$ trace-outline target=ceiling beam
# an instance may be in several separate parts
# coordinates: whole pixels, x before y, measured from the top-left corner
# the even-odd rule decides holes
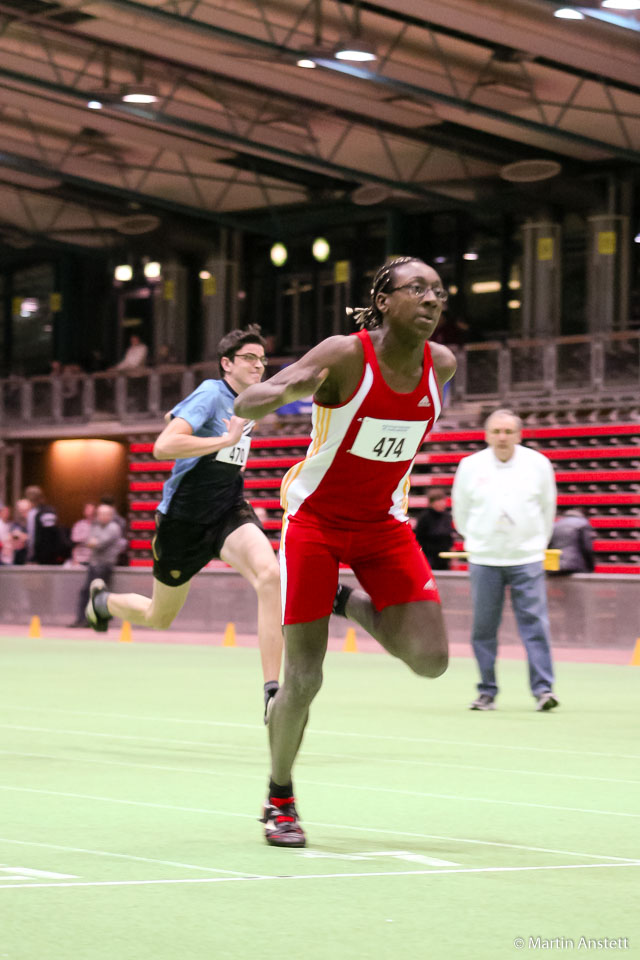
[[[399,188],[437,205],[438,209],[467,206],[429,189],[418,183],[401,181],[396,178],[381,176],[370,172],[336,163],[308,154],[303,155],[287,149],[256,141],[194,121],[166,114],[156,110],[126,103],[108,104],[101,113],[105,114],[111,111],[151,125],[159,129],[186,131],[197,136],[203,137],[212,142],[247,154],[274,158],[282,163],[340,178],[350,183],[356,182],[378,184],[395,189]],[[0,69],[0,76],[15,83],[49,94],[54,94],[85,104],[87,96],[86,92],[6,69]],[[94,124],[99,124],[99,117],[95,117]]]
[[[636,163],[640,161],[640,152],[601,141],[569,130],[565,130],[476,103],[451,95],[386,76],[341,61],[323,59],[317,61],[320,66],[332,72],[370,82],[374,85],[423,101],[431,100],[537,134],[541,134],[608,153],[618,158]],[[286,61],[295,62],[300,56],[307,55],[308,51],[289,48],[279,44],[179,15],[158,7],[150,7],[135,0],[106,0],[108,5],[124,9],[132,13],[158,20],[168,26],[180,27],[272,53],[279,53]]]

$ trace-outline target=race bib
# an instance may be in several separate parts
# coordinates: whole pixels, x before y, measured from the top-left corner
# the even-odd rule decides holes
[[[242,467],[246,464],[252,439],[248,436],[244,436],[233,446],[224,448],[218,451],[216,457],[217,461],[228,463]]]
[[[416,454],[430,421],[416,421],[386,420],[364,417],[356,438],[349,452],[355,455],[369,460],[387,462],[410,461]]]

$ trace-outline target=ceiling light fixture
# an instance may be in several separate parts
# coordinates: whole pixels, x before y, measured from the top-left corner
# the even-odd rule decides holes
[[[559,8],[554,13],[554,17],[561,19],[572,20],[581,20],[585,19],[584,15],[581,11],[571,8]]]
[[[161,275],[161,264],[156,261],[149,261],[144,264],[143,272],[146,278],[150,280],[159,279]]]
[[[370,45],[356,38],[352,38],[338,45],[334,53],[334,58],[341,61],[364,62],[369,62],[377,60],[377,54]]]
[[[307,58],[302,58],[297,61],[297,66],[306,69],[314,69],[317,65],[315,61],[311,59]]]
[[[96,110],[102,109],[103,104],[98,100],[92,99],[87,102],[87,106],[89,109]]]
[[[114,279],[119,282],[129,282],[133,276],[133,269],[131,265],[127,264],[122,264],[115,267],[114,274]]]
[[[364,62],[369,62],[377,60],[377,55],[372,46],[362,40],[362,35],[360,17],[360,0],[353,0],[353,15],[351,35],[334,50],[334,58],[341,61]]]
[[[277,242],[271,247],[270,256],[272,262],[275,266],[280,267],[284,265],[288,257],[288,252],[286,247],[282,242]]]
[[[604,8],[610,9],[631,11],[640,10],[640,0],[602,0],[601,5]]]
[[[328,242],[325,238],[319,237],[314,240],[312,247],[312,252],[315,259],[320,262],[324,262],[327,261],[330,255],[330,246]]]
[[[146,85],[139,85],[130,85],[124,88],[120,98],[124,103],[145,104],[149,104],[157,102],[159,98],[157,92],[153,87]]]
[[[472,251],[468,251],[463,254],[463,259],[469,261],[475,261],[479,259],[479,253]]]

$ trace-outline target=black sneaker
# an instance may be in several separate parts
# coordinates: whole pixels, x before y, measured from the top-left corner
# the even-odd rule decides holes
[[[559,706],[559,701],[551,691],[546,691],[537,696],[536,711],[548,711]]]
[[[487,711],[496,709],[494,700],[495,698],[488,694],[482,692],[469,706],[469,710]]]
[[[264,802],[263,816],[259,821],[265,824],[265,838],[268,844],[281,847],[306,847],[306,837],[300,825],[294,802],[286,803],[281,806],[277,806],[269,802],[269,798]]]
[[[94,579],[90,585],[90,598],[85,610],[85,615],[89,626],[98,632],[106,632],[108,629],[108,623],[112,616],[106,616],[96,610],[94,603],[97,597],[101,594],[106,594],[106,583],[101,579]]]

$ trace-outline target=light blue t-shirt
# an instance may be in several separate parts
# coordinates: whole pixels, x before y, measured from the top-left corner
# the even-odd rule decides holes
[[[161,513],[168,514],[174,495],[189,473],[197,467],[198,479],[192,474],[194,482],[189,484],[189,495],[192,500],[188,512],[189,518],[199,522],[205,512],[208,520],[227,509],[231,502],[241,494],[243,482],[239,472],[246,461],[249,444],[248,435],[253,426],[253,420],[245,425],[242,438],[237,446],[226,448],[218,453],[225,456],[219,462],[217,453],[176,460],[170,476],[163,486],[163,496],[158,508]],[[233,405],[236,393],[225,380],[206,380],[170,411],[172,418],[180,417],[190,424],[194,436],[207,438],[221,436],[228,431],[225,422],[234,415]]]

